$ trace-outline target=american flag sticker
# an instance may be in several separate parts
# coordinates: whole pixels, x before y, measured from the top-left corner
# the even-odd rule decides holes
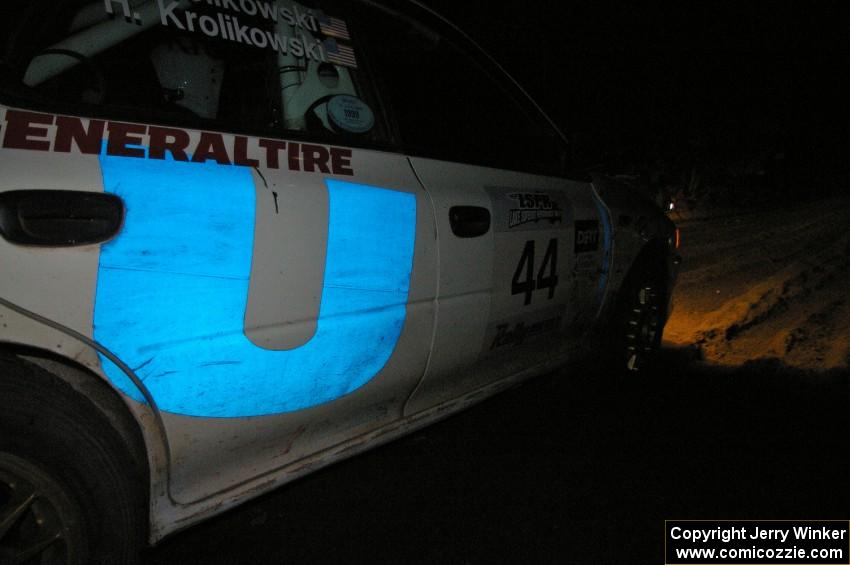
[[[321,33],[327,36],[346,40],[350,40],[350,37],[347,25],[344,20],[337,18],[328,16],[320,12],[317,16]]]
[[[353,49],[348,46],[339,44],[336,40],[329,38],[322,42],[327,61],[331,63],[354,68],[357,68],[357,64]]]

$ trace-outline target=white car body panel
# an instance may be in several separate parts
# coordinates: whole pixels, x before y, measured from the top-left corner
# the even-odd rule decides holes
[[[302,410],[274,415],[232,418],[201,418],[162,411],[158,415],[167,435],[168,489],[155,488],[151,520],[154,539],[177,527],[177,518],[195,514],[192,504],[202,500],[201,506],[216,505],[218,496],[234,497],[250,483],[275,481],[292,473],[284,469],[302,459],[398,421],[404,402],[421,379],[429,354],[435,310],[436,270],[436,238],[431,204],[403,156],[363,150],[354,152],[350,168],[361,172],[345,180],[391,187],[395,191],[406,190],[417,198],[416,241],[404,328],[388,364],[365,385],[339,399]],[[268,350],[294,349],[309,341],[315,333],[328,234],[328,204],[323,182],[327,175],[259,168],[254,172],[257,208],[250,290],[245,320],[245,335]],[[0,279],[0,295],[4,300],[53,322],[57,328],[48,327],[17,311],[3,310],[3,341],[37,347],[82,364],[110,382],[95,351],[71,332],[93,341],[93,319],[100,245],[65,248],[37,248],[14,245],[2,240],[0,244],[0,262],[17,267]],[[4,191],[25,188],[104,191],[98,155],[50,152],[47,146],[55,141],[55,125],[30,135],[30,139],[45,143],[44,150],[3,149],[0,153]],[[162,485],[167,467],[160,461],[151,461],[153,485]],[[117,388],[138,414],[148,411],[143,403]],[[144,429],[148,444],[162,441],[157,429]],[[201,132],[188,131],[194,142]],[[186,508],[170,518],[176,507]],[[4,122],[5,110],[0,110],[0,123]],[[228,146],[233,136],[223,135]]]
[[[404,157],[358,150],[352,164],[357,171],[367,171],[354,177],[358,182],[408,188],[424,204],[417,207],[417,245],[404,330],[391,360],[378,375],[353,393],[328,403],[291,413],[247,418],[204,419],[171,414],[162,416],[169,431],[173,459],[172,496],[181,503],[193,502],[227,490],[249,478],[269,474],[309,455],[379,428],[399,418],[406,391],[412,391],[424,372],[433,329],[436,255],[431,213],[427,198],[417,185]],[[322,277],[307,282],[282,276],[277,283],[268,284],[269,292],[262,292],[263,285],[252,282],[249,304],[260,304],[256,311],[279,312],[277,321],[263,323],[265,335],[273,335],[262,343],[266,349],[283,349],[282,345],[295,347],[309,340],[315,327],[315,312],[307,323],[298,323],[302,315],[290,317],[283,300],[311,304],[317,313]],[[286,265],[285,274],[304,265],[311,267],[324,262],[323,237],[314,243],[304,239],[297,230],[300,226],[281,222],[270,229],[280,241],[294,241],[310,250],[301,257],[291,256],[285,261],[274,255],[280,247],[270,246],[265,254],[255,254],[254,266],[265,261]],[[306,200],[294,187],[312,187],[313,194],[320,193],[322,178],[275,178],[274,172],[264,171],[269,187],[279,193],[280,202],[286,202],[291,190]],[[327,207],[308,219],[327,233]],[[257,325],[246,316],[246,336]],[[275,340],[274,332],[283,335],[271,347],[267,342]],[[293,340],[291,326],[302,330]]]
[[[425,379],[407,405],[405,414],[412,414],[518,372],[534,362],[561,358],[575,346],[566,336],[587,325],[599,309],[595,297],[605,251],[601,242],[590,252],[574,253],[575,219],[596,221],[602,231],[590,185],[550,177],[420,158],[410,158],[415,171],[434,201],[439,242],[440,270],[437,327],[431,362]],[[539,254],[532,272],[537,275],[548,241],[558,239],[557,285],[551,298],[544,291],[535,291],[533,300],[524,305],[524,295],[511,294],[511,282],[526,243],[534,240]],[[534,219],[509,227],[504,201],[513,201],[506,196],[514,193],[546,195],[559,198],[555,210],[529,210],[533,212],[553,212],[558,215],[550,222],[548,218]],[[449,220],[449,209],[457,205],[480,206],[491,212],[491,229],[481,237],[462,239],[453,235]],[[536,324],[552,326],[538,336],[517,337],[518,345],[497,334],[521,331]]]

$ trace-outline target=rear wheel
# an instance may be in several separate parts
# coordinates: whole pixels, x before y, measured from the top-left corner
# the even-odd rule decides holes
[[[54,476],[32,462],[8,453],[0,453],[0,563],[19,564],[32,563],[57,565],[72,564],[82,565],[86,562],[87,548],[84,531],[84,523],[80,507],[68,497],[66,487],[58,482]]]
[[[143,538],[145,480],[110,421],[87,399],[62,380],[34,365],[12,358],[0,357],[0,563],[47,565],[107,564],[120,565],[136,563]]]

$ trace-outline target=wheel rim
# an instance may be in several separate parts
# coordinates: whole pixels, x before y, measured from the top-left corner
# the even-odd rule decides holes
[[[31,462],[11,454],[0,452],[0,564],[69,565],[83,562],[84,540],[80,511],[64,491],[59,482],[41,468]]]
[[[633,299],[633,303],[629,310],[626,332],[626,365],[629,370],[638,371],[653,354],[657,348],[660,340],[661,316],[660,295],[655,285],[647,283],[641,286]]]

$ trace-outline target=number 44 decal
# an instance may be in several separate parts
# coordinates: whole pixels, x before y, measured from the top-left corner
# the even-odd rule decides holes
[[[524,305],[529,305],[534,291],[548,288],[548,299],[552,299],[559,280],[557,274],[557,260],[558,242],[557,238],[553,238],[549,241],[535,279],[534,275],[535,257],[535,240],[530,240],[526,242],[521,256],[512,279],[511,288],[511,295],[524,294]]]

